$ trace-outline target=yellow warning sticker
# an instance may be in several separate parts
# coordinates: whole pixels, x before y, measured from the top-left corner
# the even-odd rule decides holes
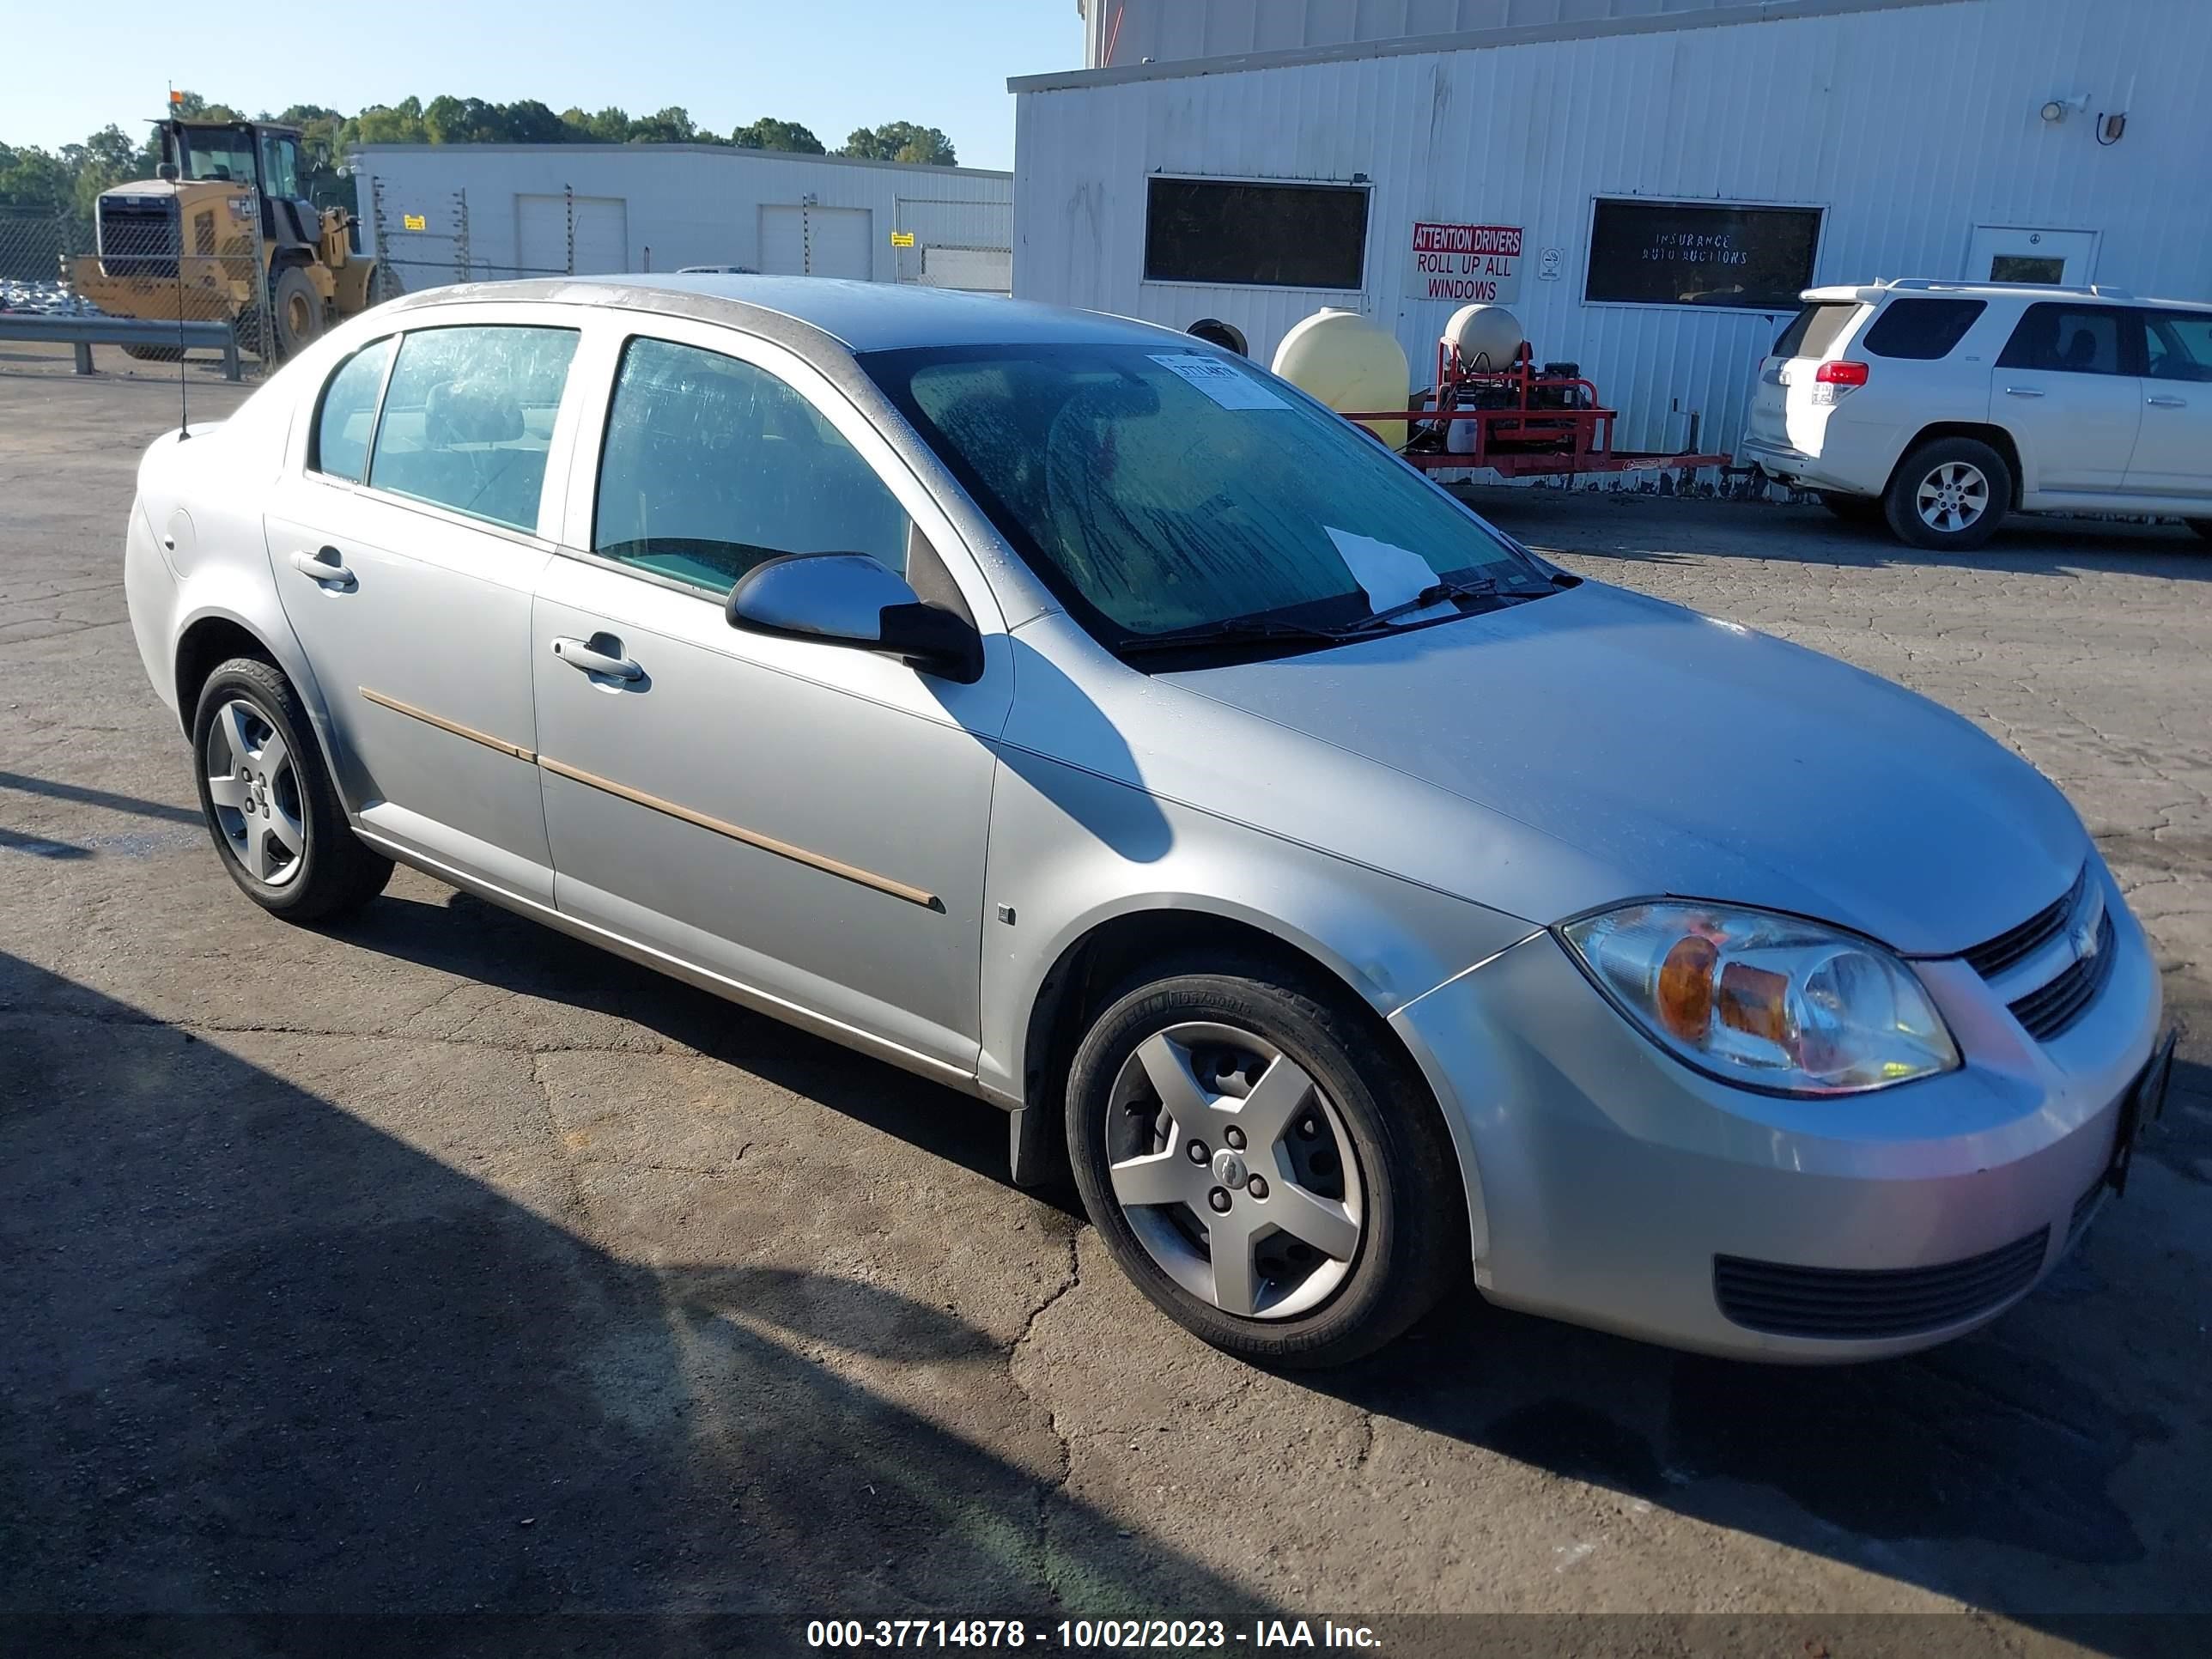
[[[418,232],[424,231],[427,227],[426,216],[415,214],[407,214],[403,216],[403,227],[405,231]]]
[[[892,230],[890,239],[891,246],[899,248],[913,248],[915,245],[915,237],[914,233],[908,231]]]

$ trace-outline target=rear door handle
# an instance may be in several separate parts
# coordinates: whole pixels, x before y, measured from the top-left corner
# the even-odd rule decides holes
[[[325,546],[313,554],[302,550],[294,552],[290,558],[293,568],[319,582],[349,586],[356,585],[356,577],[344,563],[338,550],[331,546]]]
[[[2173,397],[2152,397],[2147,400],[2149,406],[2167,409],[2188,408],[2187,399]]]
[[[2008,395],[2021,398],[2044,398],[2046,394],[2042,389],[2030,387],[2008,386],[2006,390]]]
[[[550,643],[553,654],[569,665],[586,673],[630,682],[644,678],[643,668],[634,660],[599,651],[587,641],[569,637],[555,637]]]

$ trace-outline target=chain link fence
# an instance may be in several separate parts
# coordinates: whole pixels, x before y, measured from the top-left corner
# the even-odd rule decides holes
[[[463,189],[412,211],[392,207],[383,179],[371,173],[364,181],[370,252],[378,257],[375,299],[459,283],[574,274],[578,207],[574,192],[565,189],[557,204],[565,216],[565,237],[558,237],[562,263],[525,264],[492,263],[479,257],[472,244],[468,195]]]
[[[91,219],[73,213],[0,211],[0,313],[108,316],[161,322],[218,322],[230,326],[249,374],[264,374],[276,365],[284,343],[319,332],[323,299],[305,271],[289,268],[270,274],[264,265],[262,228],[234,197],[212,192],[189,201],[165,190],[137,197],[125,191],[103,194]],[[173,362],[191,355],[180,346],[142,343],[119,348],[137,361]]]

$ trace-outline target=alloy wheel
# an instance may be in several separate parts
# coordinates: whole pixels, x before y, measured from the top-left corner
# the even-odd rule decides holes
[[[201,759],[216,824],[240,866],[258,882],[278,887],[294,879],[303,866],[307,840],[305,812],[298,771],[284,736],[253,702],[235,697],[220,707],[207,734]]]
[[[1283,1320],[1327,1301],[1349,1275],[1364,1236],[1363,1176],[1350,1134],[1336,1108],[1307,1071],[1264,1037],[1226,1024],[1194,1021],[1171,1026],[1140,1042],[1116,1077],[1104,1130],[1110,1188],[1133,1232],[1155,1262],[1186,1291],[1231,1315]]]
[[[1990,482],[1979,468],[1964,461],[1946,461],[1934,467],[1922,479],[1916,492],[1915,503],[1921,520],[1932,529],[1947,535],[1962,532],[1980,520],[1989,510],[1990,497]]]

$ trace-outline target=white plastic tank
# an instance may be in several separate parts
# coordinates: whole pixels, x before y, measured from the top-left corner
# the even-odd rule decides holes
[[[1475,303],[1462,307],[1453,313],[1443,330],[1442,343],[1458,347],[1463,368],[1501,374],[1510,368],[1526,337],[1514,313],[1502,305]]]
[[[1409,359],[1394,335],[1349,310],[1326,307],[1293,325],[1279,343],[1271,365],[1273,372],[1332,409],[1343,411],[1406,408],[1410,391]],[[1394,450],[1402,448],[1408,435],[1405,422],[1369,422],[1361,423]]]
[[[1513,365],[1526,337],[1517,319],[1507,307],[1498,304],[1472,303],[1456,310],[1445,325],[1441,343],[1457,348],[1462,368],[1473,371],[1503,373]],[[1470,453],[1476,448],[1477,424],[1469,419],[1446,422],[1446,450],[1453,453]]]

